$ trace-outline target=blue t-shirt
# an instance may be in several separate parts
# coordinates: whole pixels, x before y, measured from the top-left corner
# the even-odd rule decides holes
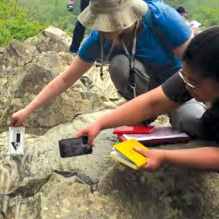
[[[177,58],[172,56],[162,44],[153,32],[147,25],[144,21],[142,21],[143,29],[139,35],[137,39],[136,50],[136,58],[144,63],[150,77],[155,77],[156,80],[158,80],[158,85],[163,82],[173,74],[178,71],[181,67],[181,61]],[[148,2],[148,6],[152,12],[155,17],[155,23],[156,27],[166,38],[173,49],[185,43],[190,37],[192,32],[184,20],[175,9],[159,1],[154,1]],[[91,31],[90,35],[87,38],[81,47],[78,53],[79,57],[83,60],[89,62],[93,62],[97,59],[101,59],[100,40],[100,31]],[[105,59],[109,53],[112,43],[113,42],[104,38],[102,43],[104,54]],[[124,48],[115,46],[109,58],[109,62],[115,55],[121,54],[125,54]],[[130,55],[131,53],[131,47],[130,49]]]

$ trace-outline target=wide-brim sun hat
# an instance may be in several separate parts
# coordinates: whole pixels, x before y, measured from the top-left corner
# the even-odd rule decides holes
[[[84,9],[84,10],[78,17],[78,19],[82,25],[90,29],[94,30],[98,30],[104,32],[110,32],[122,30],[130,27],[147,12],[148,8],[147,4],[142,0],[90,0],[88,7]]]

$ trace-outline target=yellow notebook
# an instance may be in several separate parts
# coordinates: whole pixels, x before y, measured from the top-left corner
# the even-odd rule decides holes
[[[130,140],[125,141],[114,145],[113,150],[110,154],[110,158],[111,158],[124,164],[132,168],[137,170],[138,169],[147,163],[147,159],[142,155],[137,152],[133,149],[134,146],[147,150],[149,149],[147,148],[139,142],[134,139],[130,139]]]

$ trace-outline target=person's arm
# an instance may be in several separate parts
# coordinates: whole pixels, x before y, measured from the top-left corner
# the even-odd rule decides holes
[[[118,108],[108,113],[96,121],[100,124],[101,128],[101,129],[105,129],[113,127],[116,127],[129,124],[136,124],[141,121],[146,120],[170,111],[176,108],[182,104],[178,103],[171,100],[165,95],[161,86],[159,86],[159,87],[146,93],[139,96],[130,101]]]
[[[179,14],[176,10],[169,6],[165,4],[163,4],[157,3],[157,5],[160,5],[156,9],[152,9],[154,13],[157,27],[164,35],[172,48],[172,50],[175,56],[181,60],[182,59],[182,55],[188,44],[193,37],[193,34],[190,28],[186,23],[185,21]],[[156,2],[152,4],[156,5]]]
[[[94,63],[89,63],[85,62],[82,60],[77,56],[76,56],[73,62],[64,72],[59,75],[48,84],[36,97],[26,108],[29,112],[32,112],[37,109],[43,106],[59,95],[65,91],[81,77],[93,64]]]
[[[194,37],[193,34],[191,36],[186,42],[179,46],[173,49],[173,52],[176,57],[181,60],[182,60],[182,57],[185,50],[193,37]]]
[[[100,118],[96,121],[90,124],[78,132],[74,137],[79,137],[83,135],[87,135],[89,137],[88,144],[93,145],[94,138],[98,135],[100,131],[104,129],[116,127],[124,125],[131,125],[157,116],[171,111],[190,99],[191,97],[186,89],[185,85],[179,74],[175,74],[171,77],[160,86],[152,90],[133,99],[120,107],[116,109],[111,111]]]
[[[187,89],[186,88],[185,84],[177,72],[176,74],[173,75],[160,86],[152,90],[137,97],[118,108],[110,112],[104,116],[97,120],[97,121],[102,129],[121,126],[122,125],[132,124],[136,124],[139,122],[158,116],[162,114],[167,113],[181,105],[192,98]]]
[[[164,162],[177,166],[180,166],[193,168],[205,170],[219,170],[219,148],[215,146],[215,147],[211,146],[213,147],[204,147],[189,149],[166,150],[158,149],[144,150],[142,149],[134,148],[135,150],[147,158],[148,162],[145,166],[142,167],[142,169],[149,171],[155,170],[161,166]]]
[[[77,133],[76,133],[74,137],[79,137],[85,135],[89,137],[88,141],[88,145],[92,146],[94,138],[98,135],[101,130],[120,126],[127,125],[135,125],[139,122],[146,120],[170,111],[183,104],[178,102],[173,101],[166,96],[161,86],[137,97],[128,102],[116,109],[111,111],[98,119],[94,122],[88,125]]]
[[[82,60],[79,56],[76,56],[73,62],[66,70],[51,81],[25,108],[18,112],[13,114],[11,120],[11,125],[14,126],[20,126],[27,117],[34,111],[39,108],[43,106],[59,95],[65,91],[81,77],[93,64],[93,63],[86,62]]]
[[[171,163],[169,164],[184,166],[196,168],[201,169],[205,169],[218,170],[219,168],[219,148],[215,147],[205,147],[201,148],[188,149],[174,150],[164,150],[164,155],[166,162]]]

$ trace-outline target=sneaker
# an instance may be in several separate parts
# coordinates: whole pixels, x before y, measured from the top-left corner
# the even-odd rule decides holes
[[[67,6],[67,10],[72,12],[74,8],[73,4],[68,4]]]

